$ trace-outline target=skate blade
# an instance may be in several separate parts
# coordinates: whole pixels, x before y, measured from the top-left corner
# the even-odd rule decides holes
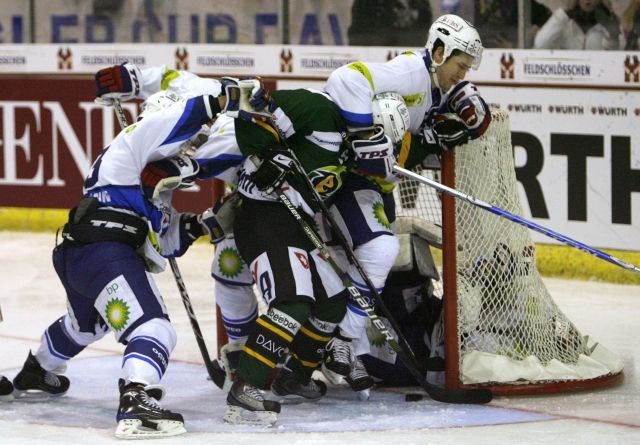
[[[13,397],[15,401],[36,402],[40,402],[58,398],[66,394],[66,392],[57,394],[52,394],[45,391],[35,389],[25,390],[14,389],[13,393]]]
[[[361,401],[368,401],[370,397],[370,389],[363,389],[365,390],[356,391],[358,398]]]
[[[230,424],[239,424],[261,426],[271,426],[277,422],[277,413],[270,411],[250,411],[234,405],[227,405],[227,410],[223,418],[224,421]]]
[[[4,395],[0,395],[0,402],[6,402],[13,401],[14,399],[13,393],[11,393]]]
[[[186,432],[183,422],[177,421],[165,420],[153,421],[156,425],[156,429],[147,428],[142,426],[142,421],[138,419],[124,419],[119,421],[115,433],[116,438],[128,440],[149,439],[159,437],[167,437],[182,434]]]
[[[344,378],[345,377],[341,375],[334,372],[329,369],[323,364],[322,363],[321,370],[322,374],[328,381],[334,385],[339,385],[343,382]]]
[[[282,396],[273,391],[266,396],[267,400],[277,401],[281,404],[290,405],[306,403],[313,403],[319,401],[322,397],[322,396],[315,398],[307,398],[303,396],[295,394],[289,394]]]

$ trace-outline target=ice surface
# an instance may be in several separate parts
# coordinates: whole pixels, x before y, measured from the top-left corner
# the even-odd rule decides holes
[[[260,441],[289,445],[296,444],[485,444],[640,444],[640,380],[636,371],[640,348],[637,338],[640,331],[640,287],[548,279],[545,283],[561,308],[584,334],[588,334],[622,357],[625,364],[625,382],[618,387],[591,392],[535,397],[498,397],[488,406],[448,405],[427,400],[409,403],[399,394],[373,391],[369,402],[362,402],[347,388],[330,388],[326,397],[316,404],[286,405],[273,429],[223,424],[224,394],[208,381],[190,326],[170,272],[164,272],[157,279],[180,338],[163,383],[168,391],[163,405],[184,415],[188,434],[159,441],[168,444],[201,444],[254,445]],[[86,350],[70,363],[68,373],[72,383],[68,396],[46,402],[0,402],[0,444],[101,444],[121,442],[114,438],[118,372],[122,347],[109,336]],[[54,241],[53,234],[0,232],[0,303],[6,320],[0,326],[0,373],[12,378],[26,357],[29,348],[37,348],[42,330],[65,311],[63,292],[51,265],[50,254]],[[215,324],[210,266],[212,246],[202,243],[195,246],[178,262],[211,353],[215,354]]]

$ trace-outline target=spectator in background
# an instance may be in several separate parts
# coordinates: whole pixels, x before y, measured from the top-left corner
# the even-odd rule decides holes
[[[488,48],[514,48],[518,46],[518,3],[511,0],[474,0],[475,14],[475,26],[483,37],[483,41]],[[551,11],[545,6],[535,1],[531,1],[531,33],[533,38],[542,25],[546,22],[551,15]],[[532,41],[524,42],[527,47],[532,46]]]
[[[620,27],[617,18],[610,8],[608,0],[572,0],[568,8],[558,8],[536,34],[534,48],[551,49],[578,49],[601,50],[614,50],[619,48],[618,40]]]
[[[543,25],[545,24],[552,14],[551,10],[546,6],[534,0],[531,5],[531,40],[526,43],[526,47],[529,48],[533,46],[533,40]]]
[[[640,0],[630,0],[629,4],[622,14],[622,21],[621,25],[623,34],[622,37],[623,45],[620,45],[626,50],[640,50]]]
[[[517,47],[518,41],[518,3],[511,0],[474,0],[475,18],[474,23],[479,32],[483,37],[483,42],[486,48],[512,48]]]
[[[352,7],[352,20],[348,32],[349,44],[364,46],[387,46],[422,47],[427,36],[428,27],[432,22],[432,11],[428,0],[354,0]]]

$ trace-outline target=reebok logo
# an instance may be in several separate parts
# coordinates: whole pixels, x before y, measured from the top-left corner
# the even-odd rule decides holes
[[[295,320],[291,319],[282,313],[273,309],[269,309],[267,313],[269,320],[293,334],[295,334],[299,328],[299,324]]]

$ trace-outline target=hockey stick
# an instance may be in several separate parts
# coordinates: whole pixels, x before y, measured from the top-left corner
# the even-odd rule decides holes
[[[354,265],[374,297],[378,306],[393,327],[399,340],[402,342],[402,347],[379,318],[375,311],[331,256],[326,246],[314,230],[302,217],[290,200],[283,189],[279,189],[277,193],[279,199],[286,207],[299,224],[314,246],[318,250],[321,257],[329,263],[355,301],[366,314],[379,333],[384,336],[388,344],[397,354],[408,370],[429,396],[434,400],[447,403],[489,403],[492,398],[492,393],[486,389],[453,389],[443,388],[429,383],[421,373],[415,356],[409,345],[378,292],[361,265],[333,217],[310,181],[303,168],[272,118],[270,122],[278,134],[282,143],[290,154],[296,173],[300,176],[332,228],[348,259]]]
[[[189,318],[190,323],[204,362],[208,374],[211,379],[220,389],[224,383],[225,374],[222,374],[214,368],[207,348],[189,296],[176,260],[175,258],[171,257],[168,260],[185,309]],[[121,103],[118,99],[112,99],[112,103],[120,125],[122,129],[126,128],[128,125]]]
[[[395,165],[393,168],[394,172],[416,181],[420,182],[441,191],[502,217],[568,245],[576,248],[615,265],[634,272],[640,273],[639,267],[627,262],[561,234],[551,230],[529,220],[471,196],[420,175],[411,171]]]
[[[286,207],[299,224],[311,242],[318,251],[321,258],[329,263],[360,308],[366,313],[372,324],[380,334],[384,336],[388,344],[396,353],[419,384],[433,400],[446,403],[469,403],[478,404],[491,402],[492,397],[491,391],[484,389],[449,389],[440,387],[427,382],[424,376],[420,372],[414,355],[401,346],[373,309],[368,303],[366,299],[354,285],[331,256],[325,244],[316,233],[314,229],[306,222],[292,203],[283,189],[279,189],[277,193],[278,198]],[[377,303],[398,334],[399,330],[396,326],[388,310],[379,299]],[[376,298],[381,298],[377,294]]]

